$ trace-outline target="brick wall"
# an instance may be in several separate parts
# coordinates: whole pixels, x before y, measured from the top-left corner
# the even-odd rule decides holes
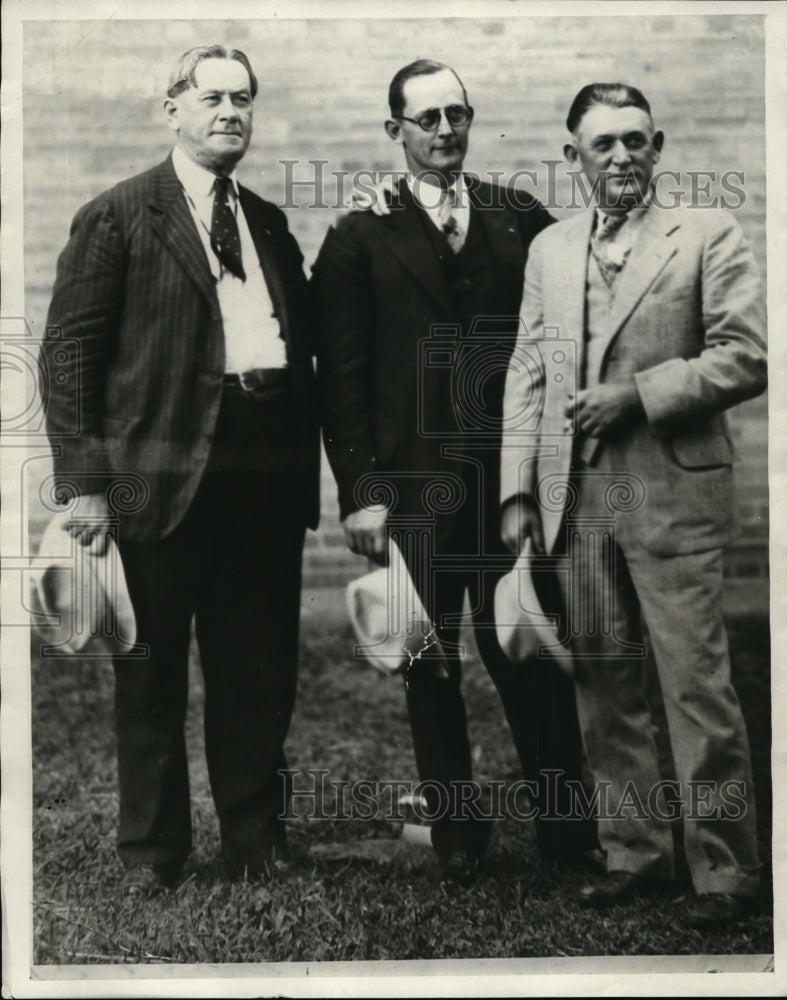
[[[528,17],[418,20],[104,21],[26,23],[24,33],[24,177],[26,317],[35,335],[41,335],[57,257],[76,208],[105,188],[163,159],[172,143],[160,109],[169,66],[176,54],[198,43],[222,41],[246,50],[260,79],[253,143],[239,170],[243,182],[286,209],[292,229],[310,266],[328,227],[337,216],[335,170],[401,169],[400,151],[384,135],[387,85],[395,70],[415,57],[427,56],[451,63],[463,78],[476,111],[467,168],[476,172],[538,170],[535,194],[549,196],[542,159],[561,159],[566,107],[581,85],[595,79],[622,79],[643,89],[667,138],[660,168],[685,172],[680,187],[687,191],[686,170],[744,171],[745,202],[736,213],[765,271],[764,60],[761,19],[754,16],[644,16],[636,17]],[[741,457],[738,478],[744,537],[727,561],[731,573],[764,579],[767,573],[767,407],[764,397],[733,411],[732,422]],[[333,483],[324,465],[322,528],[309,542],[306,577],[309,584],[340,582],[365,565],[342,550]],[[313,207],[315,190],[301,185],[287,202],[283,159],[299,161],[291,176],[304,181],[315,176],[307,161],[326,160],[322,207]],[[563,166],[556,168],[558,199],[568,192]]]

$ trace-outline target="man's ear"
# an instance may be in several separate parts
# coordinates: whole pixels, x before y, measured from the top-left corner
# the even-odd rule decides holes
[[[167,125],[171,129],[176,132],[179,130],[178,115],[178,106],[176,100],[170,98],[166,98],[163,103],[163,107],[165,112]]]
[[[563,150],[564,156],[567,162],[572,165],[576,165],[578,158],[578,153],[575,145],[572,141],[564,145]]]
[[[384,126],[387,134],[391,140],[398,143],[402,143],[402,131],[400,123],[392,119],[387,119]]]
[[[652,143],[657,155],[660,155],[662,151],[664,143],[664,134],[660,129],[654,133]]]

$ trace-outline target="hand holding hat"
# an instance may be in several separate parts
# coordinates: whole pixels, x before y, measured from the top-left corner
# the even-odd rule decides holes
[[[63,513],[54,516],[43,533],[38,555],[32,562],[32,609],[38,616],[50,620],[34,622],[39,635],[49,643],[53,651],[67,655],[108,655],[128,652],[136,642],[136,623],[119,552],[110,536],[98,532],[89,544],[83,544],[70,533],[71,514]]]
[[[448,676],[448,671],[436,637],[436,629],[422,604],[397,543],[388,537],[388,565],[351,582],[346,591],[348,613],[358,640],[356,652],[361,651],[372,666],[384,673],[393,674],[418,661],[428,648],[434,651],[421,663],[440,676]]]
[[[509,660],[518,664],[528,658],[549,654],[555,659],[562,670],[572,676],[573,671],[570,651],[560,641],[553,616],[546,615],[542,609],[532,581],[533,557],[532,539],[528,537],[512,570],[500,579],[495,590],[495,619],[498,642]]]

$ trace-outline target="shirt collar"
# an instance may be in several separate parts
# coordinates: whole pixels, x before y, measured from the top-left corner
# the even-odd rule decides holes
[[[442,198],[438,199],[437,194],[438,189],[436,185],[432,185],[424,180],[415,186],[413,175],[409,172],[406,176],[406,181],[415,201],[423,208],[428,211],[437,211],[439,204],[442,203]],[[465,174],[461,172],[447,190],[451,190],[456,191],[459,187],[463,192],[468,190]],[[418,196],[418,192],[423,188],[428,188],[430,196],[434,191],[434,196],[428,200],[428,204],[424,204]],[[464,198],[457,198],[457,204],[462,205],[464,202]]]
[[[188,195],[195,200],[208,197],[212,194],[216,175],[197,164],[185,154],[179,146],[175,146],[173,150],[172,159],[174,169],[179,181]],[[234,193],[238,197],[238,186],[236,173],[234,169],[229,176]]]
[[[652,190],[649,188],[641,202],[637,205],[625,213],[626,220],[631,222],[640,220],[648,210],[652,201]],[[595,212],[595,225],[600,227],[609,215],[596,205]]]

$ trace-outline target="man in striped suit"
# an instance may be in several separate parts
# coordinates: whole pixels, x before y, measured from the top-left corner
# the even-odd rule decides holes
[[[108,532],[117,538],[137,622],[137,645],[129,656],[115,658],[120,807],[118,843],[126,891],[145,895],[175,884],[191,846],[189,787],[184,737],[189,645],[193,618],[205,684],[205,740],[211,787],[219,819],[224,860],[230,875],[268,876],[287,847],[281,821],[288,795],[279,772],[295,694],[301,559],[305,528],[317,524],[319,445],[312,384],[311,319],[300,251],[280,210],[239,185],[234,170],[249,145],[257,80],[244,53],[206,45],[183,54],[173,67],[164,108],[177,145],[166,162],[99,195],[78,212],[58,266],[43,351],[44,382],[57,485],[73,505],[69,528],[82,545],[105,546]]]

